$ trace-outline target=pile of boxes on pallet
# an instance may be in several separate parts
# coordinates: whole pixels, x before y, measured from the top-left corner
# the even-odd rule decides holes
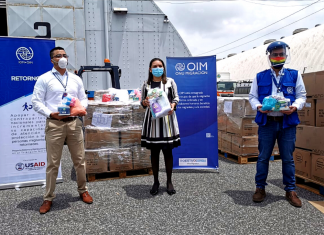
[[[248,98],[218,98],[217,101],[218,125],[218,148],[222,151],[234,154],[239,156],[254,155],[258,155],[258,138],[257,140],[258,127],[254,120],[255,119],[256,111],[253,111],[249,103]]]
[[[239,156],[258,156],[258,126],[255,122],[256,110],[252,110],[252,108],[247,97],[242,97],[226,98],[218,97],[217,100],[218,128],[218,146],[219,150],[233,154]],[[273,154],[279,154],[278,148],[276,144]]]
[[[89,104],[87,110],[87,114],[84,118],[85,134],[85,148],[86,170],[86,174],[92,174],[108,172],[114,172],[143,169],[151,167],[150,152],[146,149],[141,147],[141,132],[144,115],[145,110],[141,106],[139,101],[130,100],[126,102],[122,101],[118,101],[102,102],[102,96],[105,92],[99,91],[95,93],[95,100],[89,100]]]
[[[297,126],[296,143],[296,149],[294,153],[294,157],[296,169],[296,175],[310,179],[324,185],[324,140],[323,136],[324,132],[324,71],[319,72],[309,73],[302,75],[307,93],[307,100],[304,109],[298,112],[301,123]]]

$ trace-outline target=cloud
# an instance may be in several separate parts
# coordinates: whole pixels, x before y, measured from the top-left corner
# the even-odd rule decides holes
[[[282,7],[264,6],[241,1],[227,2],[214,1],[213,2],[182,4],[171,4],[156,2],[162,10],[168,17],[182,37],[193,55],[197,55],[229,43],[256,31],[301,9],[315,1],[298,1],[272,2],[266,3],[273,5]],[[244,50],[249,50],[256,46],[262,45],[266,39],[279,39],[283,36],[290,36],[295,29],[300,28],[313,28],[317,23],[321,23],[324,14],[324,10],[297,23],[263,37],[262,36],[289,24],[324,7],[324,2],[320,2],[268,28],[237,42],[204,55],[215,54],[219,57],[225,57],[231,53],[239,53]],[[258,37],[262,38],[249,43],[246,43]],[[230,49],[244,43],[248,44],[232,49]],[[294,6],[296,7],[284,7],[286,6]],[[303,5],[298,7],[295,5]]]

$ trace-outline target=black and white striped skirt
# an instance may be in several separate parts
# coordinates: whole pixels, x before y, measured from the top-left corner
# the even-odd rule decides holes
[[[177,147],[181,145],[180,140],[179,126],[177,120],[176,113],[174,111],[172,115],[168,115],[164,117],[156,119],[152,119],[152,115],[150,110],[151,109],[147,108],[144,118],[141,137],[141,146],[148,149],[157,148],[163,149],[168,148],[173,148]]]

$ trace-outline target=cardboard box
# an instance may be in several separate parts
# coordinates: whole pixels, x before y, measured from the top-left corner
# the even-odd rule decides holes
[[[232,136],[232,150],[231,152],[236,155],[241,156],[254,155],[258,155],[258,137],[256,136],[241,136],[243,137],[236,136]]]
[[[315,95],[316,91],[316,89],[314,85],[315,81],[315,72],[311,72],[313,73],[306,73],[302,74],[302,76],[305,87],[307,94],[307,96],[311,97]]]
[[[224,114],[220,116],[217,116],[218,125],[218,129],[219,131],[223,131],[226,132],[226,128],[227,120],[228,119],[227,115],[224,115]]]
[[[115,129],[111,128],[109,129],[103,128],[99,128],[89,126],[85,128],[85,149],[90,149],[111,148],[116,148],[120,147],[120,134],[119,129]]]
[[[135,102],[131,104],[132,110],[133,126],[142,126],[146,110],[140,104],[140,102]]]
[[[230,117],[227,119],[226,132],[236,134],[234,135],[241,136],[257,136],[258,134],[258,126],[255,122],[255,118],[254,117],[250,118],[248,117],[242,118]]]
[[[324,127],[324,100],[316,100],[316,127]]]
[[[222,144],[222,150],[227,152],[231,152],[232,150],[232,138],[233,134],[227,133],[222,133],[222,141],[221,146]]]
[[[296,147],[305,149],[312,150],[312,154],[313,153],[321,155],[324,155],[324,140],[323,135],[324,131],[324,127],[315,127],[302,125],[298,125],[297,127],[296,136]]]
[[[142,129],[138,127],[134,127],[134,128],[125,129],[121,129],[120,131],[121,137],[120,142],[120,146],[121,148],[125,148],[135,146],[137,146],[141,144],[141,135]]]
[[[279,155],[280,153],[279,148],[277,142],[278,141],[276,141],[272,154],[273,155]]]
[[[99,105],[95,110],[95,112],[99,112],[105,114],[130,114],[132,113],[132,109],[131,105],[127,105],[121,102],[108,102],[106,103],[99,103]]]
[[[322,155],[320,155],[312,154],[312,160],[311,175],[311,179],[316,181],[320,183],[324,186],[324,156]]]
[[[315,100],[311,98],[308,98],[306,101],[306,103],[303,109],[298,111],[298,115],[300,120],[300,125],[316,126],[315,125]]]
[[[218,131],[218,149],[222,150],[222,134],[223,132],[222,131]]]
[[[86,171],[87,174],[92,173],[101,173],[108,172],[108,150],[85,150]]]
[[[312,162],[311,155],[311,151],[304,150],[300,149],[295,149],[293,155],[295,166],[295,173],[300,176],[306,177],[310,179],[311,179],[311,170]]]
[[[323,99],[324,97],[324,71],[320,71],[318,72],[317,72],[302,74],[303,79],[305,86],[307,94],[307,96],[311,96],[312,98],[319,99]]]
[[[133,168],[136,169],[141,169],[148,168],[152,167],[151,162],[151,151],[145,148],[139,147],[141,146],[137,146],[135,147],[131,147],[132,154],[133,158]]]
[[[133,168],[132,153],[130,149],[128,148],[121,148],[117,149],[110,149],[109,154],[108,152],[109,158],[109,171],[112,172],[117,171],[121,171],[132,170]]]
[[[133,126],[133,118],[131,113],[127,114],[108,114],[106,115],[111,115],[111,125],[104,126],[107,128],[122,128],[129,127]],[[93,117],[89,118],[88,117],[84,119],[84,126],[89,126],[87,125],[94,126],[92,123]]]
[[[234,98],[232,102],[232,113],[229,113],[230,116],[235,117],[246,117],[250,116],[255,117],[257,112],[256,110],[252,110],[252,108],[251,106],[248,98],[243,98],[243,97],[241,98]],[[226,101],[228,100],[230,99],[226,99]]]

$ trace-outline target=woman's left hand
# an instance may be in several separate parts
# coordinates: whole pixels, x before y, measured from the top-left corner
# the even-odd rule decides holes
[[[172,115],[174,111],[174,109],[171,105],[171,109],[168,113],[168,115]]]
[[[170,103],[171,109],[168,113],[168,115],[172,115],[174,111],[175,104],[174,103]]]

